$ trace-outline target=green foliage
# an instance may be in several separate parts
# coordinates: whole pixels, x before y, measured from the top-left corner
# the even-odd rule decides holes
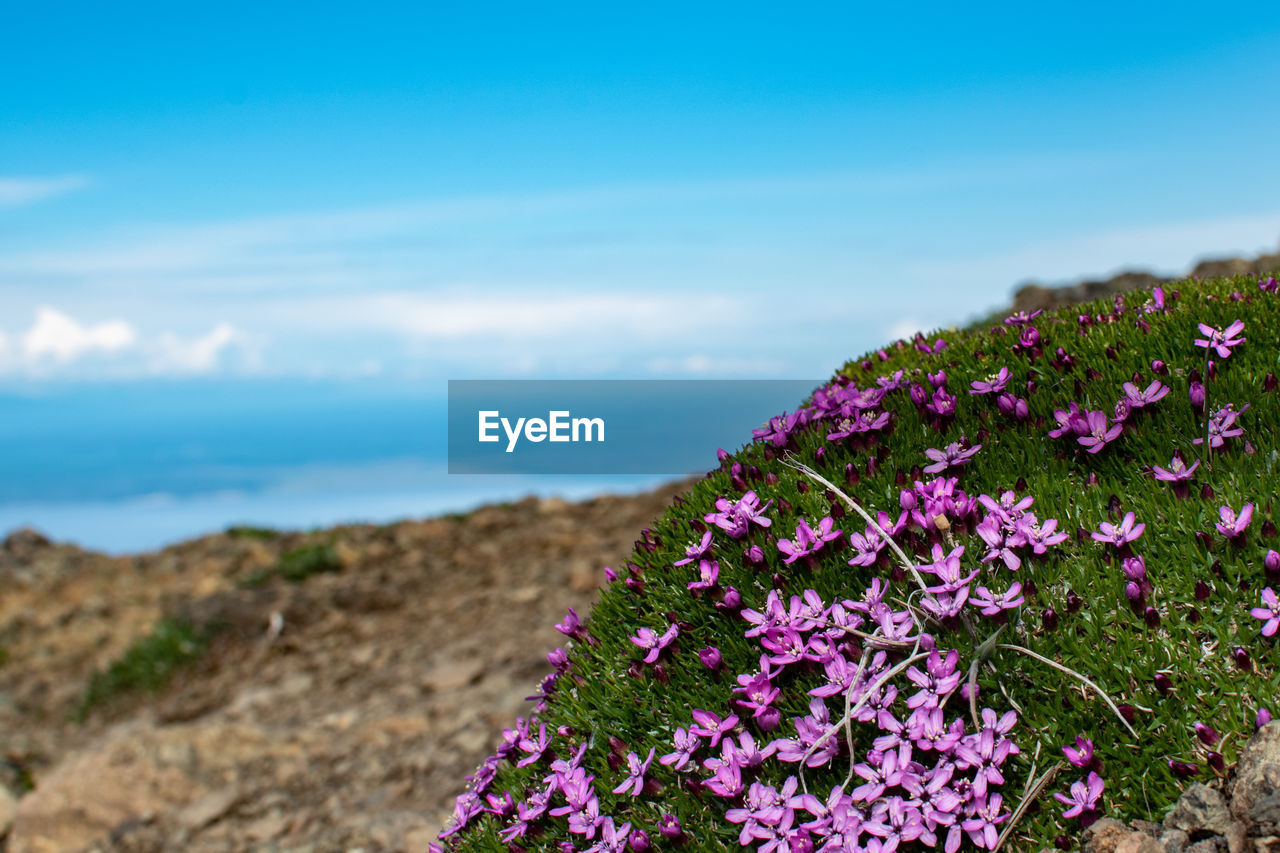
[[[269,528],[244,525],[238,525],[227,528],[226,532],[228,536],[234,539],[263,540],[273,540],[281,535],[279,531]]]
[[[82,722],[92,710],[105,704],[121,694],[138,691],[155,692],[165,686],[173,673],[199,658],[207,648],[210,637],[196,630],[189,622],[165,618],[158,622],[149,634],[139,639],[129,647],[121,658],[114,662],[105,670],[95,671],[74,715],[77,721]]]
[[[1106,812],[1123,819],[1160,820],[1185,783],[1169,769],[1169,759],[1195,763],[1203,781],[1214,776],[1192,726],[1206,721],[1224,735],[1218,748],[1229,764],[1250,734],[1258,707],[1280,710],[1280,653],[1249,614],[1264,586],[1265,521],[1274,521],[1274,482],[1280,468],[1280,393],[1264,390],[1263,377],[1279,369],[1280,296],[1260,292],[1253,276],[1168,286],[1181,292],[1166,313],[1141,314],[1145,293],[1129,294],[1127,311],[1081,331],[1076,316],[1111,314],[1111,299],[1038,317],[1043,353],[1033,360],[1014,348],[1017,329],[983,327],[946,334],[948,349],[926,353],[904,342],[838,371],[863,387],[900,369],[911,382],[943,369],[960,406],[956,417],[940,429],[925,420],[904,392],[888,396],[883,407],[895,416],[892,432],[864,450],[825,438],[828,429],[795,431],[788,451],[843,487],[869,511],[898,512],[900,490],[921,475],[926,450],[967,438],[983,450],[957,474],[966,494],[1033,496],[1039,519],[1055,518],[1072,538],[1013,573],[989,563],[981,576],[1001,591],[1015,579],[1035,588],[1001,637],[1082,672],[1115,700],[1135,708],[1135,741],[1099,699],[1070,677],[1022,655],[998,649],[979,680],[983,705],[1023,709],[1012,735],[1022,750],[1005,764],[1005,809],[1013,809],[1032,777],[1063,757],[1060,748],[1081,733],[1092,738],[1104,765]],[[771,507],[772,528],[733,542],[716,533],[721,587],[736,587],[745,607],[761,609],[777,575],[790,595],[812,587],[827,601],[860,598],[872,578],[888,571],[849,566],[847,551],[821,551],[815,563],[784,565],[775,540],[792,537],[798,520],[821,520],[838,502],[781,462],[771,446],[750,443],[698,484],[653,526],[659,547],[634,551],[628,564],[644,583],[641,591],[610,583],[585,624],[595,642],[572,644],[568,675],[560,677],[540,719],[550,732],[564,726],[591,743],[582,764],[594,777],[602,813],[646,831],[657,843],[656,818],[673,812],[698,850],[737,850],[737,826],[726,822],[724,801],[688,793],[684,775],[654,762],[648,774],[662,791],[638,798],[609,793],[624,775],[608,765],[610,734],[640,754],[670,752],[675,727],[688,726],[692,707],[725,715],[733,709],[735,674],[759,671],[760,644],[742,634],[747,624],[687,591],[697,566],[671,566],[700,535],[689,522],[713,511],[717,496],[736,496],[728,469],[734,461],[779,478],[748,483]],[[1204,419],[1188,401],[1189,374],[1204,367],[1205,350],[1194,347],[1200,321],[1222,329],[1240,318],[1249,341],[1224,360],[1209,387],[1209,407],[1250,405],[1239,421],[1245,430],[1198,470],[1187,500],[1149,474],[1179,450],[1189,463],[1202,453],[1191,441],[1204,433]],[[1049,438],[1054,412],[1074,400],[1084,409],[1111,411],[1127,381],[1143,387],[1157,377],[1173,390],[1139,424],[1095,456],[1069,438]],[[1128,605],[1118,559],[1086,533],[1117,517],[1116,507],[1148,525],[1134,549],[1146,562],[1160,624],[1150,628]],[[1006,849],[1039,849],[1079,830],[1049,795],[1084,775],[1069,766],[1020,822]],[[626,672],[643,653],[629,640],[641,625],[661,631],[672,617],[687,626],[663,659],[668,683]],[[992,398],[968,396],[969,384],[1003,368],[1014,373],[1008,389],[1029,402],[1030,419],[1019,423],[1000,414]],[[767,737],[790,737],[823,673],[819,671],[780,680],[783,723]],[[547,772],[545,763],[520,768],[503,761],[492,789],[523,800]],[[450,841],[450,850],[499,850],[503,821],[488,814]],[[1258,508],[1244,542],[1229,545],[1214,528],[1219,506],[1251,503]],[[810,790],[824,794],[844,779],[849,763],[843,758],[806,776]],[[985,546],[970,529],[956,532],[968,571],[978,568]],[[555,850],[565,823],[557,819],[549,832],[520,841],[528,850]],[[939,644],[960,649],[965,669],[975,643],[961,632],[940,632]],[[797,768],[769,760],[760,779],[777,787]],[[708,645],[720,648],[727,669],[713,675],[696,654]],[[753,543],[765,549],[766,565],[754,568],[741,555]],[[855,725],[856,749],[867,750],[874,728]],[[865,526],[852,513],[835,523],[848,534]],[[1172,679],[1173,691],[1164,696],[1152,681],[1158,672]],[[1232,656],[1237,647],[1249,651],[1253,665],[1241,669]],[[1068,367],[1051,363],[1059,346],[1074,359]],[[1041,620],[1049,608],[1060,617],[1056,629]],[[1168,363],[1169,375],[1151,373],[1156,359]],[[846,486],[846,464],[857,472],[856,484]],[[1208,585],[1209,596],[1196,598],[1197,581]]]
[[[318,543],[299,547],[284,554],[275,566],[254,572],[240,581],[241,588],[254,588],[262,586],[275,577],[280,577],[292,583],[301,583],[311,576],[322,573],[335,573],[341,570],[341,561],[333,545],[328,543]]]

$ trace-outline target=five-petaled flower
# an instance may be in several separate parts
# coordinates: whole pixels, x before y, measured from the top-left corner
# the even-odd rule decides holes
[[[1244,321],[1236,320],[1223,330],[1218,330],[1213,327],[1203,323],[1199,324],[1199,329],[1207,338],[1197,338],[1194,342],[1196,346],[1213,349],[1222,358],[1228,358],[1231,354],[1232,348],[1244,342],[1245,338],[1239,337],[1245,326]]]
[[[613,793],[620,794],[629,791],[632,797],[638,796],[645,785],[645,775],[655,755],[655,748],[650,748],[647,758],[642,761],[636,752],[629,752],[626,757],[628,768],[628,775],[618,786],[613,789]]]
[[[1265,621],[1261,631],[1262,635],[1268,637],[1276,635],[1280,628],[1280,598],[1271,587],[1265,587],[1261,594],[1263,607],[1253,608],[1250,612],[1253,617]]]
[[[1152,469],[1155,479],[1163,482],[1178,483],[1192,479],[1201,462],[1197,459],[1188,467],[1180,455],[1174,455],[1167,468],[1152,465]]]
[[[677,624],[671,624],[663,634],[659,635],[651,629],[646,627],[641,627],[636,636],[631,637],[631,642],[647,651],[644,661],[646,663],[653,663],[657,661],[662,651],[673,642],[678,634],[678,628]]]
[[[1135,513],[1127,512],[1118,526],[1107,522],[1100,523],[1098,531],[1091,533],[1091,537],[1096,541],[1113,545],[1119,548],[1124,546],[1140,537],[1145,529],[1145,523],[1135,523]]]
[[[1231,506],[1221,505],[1219,512],[1221,521],[1215,524],[1217,530],[1227,539],[1234,540],[1242,536],[1252,519],[1254,506],[1251,502],[1243,506],[1238,514]]]
[[[1076,781],[1070,787],[1070,796],[1058,792],[1054,794],[1055,799],[1069,807],[1063,813],[1064,818],[1080,817],[1082,822],[1097,814],[1099,801],[1106,785],[1096,772],[1090,772],[1086,780]]]
[[[1104,411],[1089,411],[1085,416],[1088,429],[1088,433],[1077,438],[1078,443],[1087,448],[1090,453],[1098,453],[1108,444],[1120,436],[1124,428],[1122,423],[1114,423],[1109,426],[1109,419]]]
[[[925,455],[932,462],[922,470],[929,474],[938,474],[952,467],[958,467],[969,462],[972,458],[982,448],[981,444],[975,445],[966,449],[962,449],[961,444],[953,442],[941,450],[931,448],[925,450]]]

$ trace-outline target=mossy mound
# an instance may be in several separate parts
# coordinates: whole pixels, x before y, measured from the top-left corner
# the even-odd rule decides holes
[[[900,342],[847,365],[796,412],[775,419],[667,511],[608,584],[589,619],[565,618],[568,651],[555,650],[536,714],[507,732],[495,755],[473,777],[439,846],[449,850],[756,849],[770,851],[1069,847],[1097,813],[1158,821],[1190,778],[1220,775],[1280,695],[1280,655],[1275,648],[1280,572],[1272,513],[1280,455],[1280,394],[1276,390],[1280,301],[1274,280],[1251,277],[1194,282],[967,331]]]

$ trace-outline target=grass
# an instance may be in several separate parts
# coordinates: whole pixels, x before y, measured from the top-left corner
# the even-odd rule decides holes
[[[210,636],[197,630],[188,622],[165,618],[158,622],[150,633],[134,642],[121,657],[106,668],[94,673],[73,716],[77,722],[83,722],[91,711],[105,705],[115,698],[124,694],[138,692],[157,692],[166,685],[173,674],[201,657],[209,646]]]
[[[1169,761],[1195,765],[1199,781],[1214,780],[1209,748],[1195,738],[1196,721],[1211,723],[1223,736],[1216,748],[1229,764],[1252,732],[1258,707],[1280,712],[1280,655],[1250,613],[1267,583],[1262,560],[1274,541],[1274,479],[1280,466],[1280,393],[1266,390],[1265,376],[1280,370],[1280,296],[1261,292],[1252,276],[1166,286],[1180,292],[1165,313],[1140,314],[1147,293],[1130,293],[1124,313],[1114,314],[1110,298],[1035,319],[1043,338],[1036,358],[1014,348],[1017,330],[985,327],[946,333],[949,348],[928,353],[904,341],[846,364],[838,373],[864,388],[900,369],[911,383],[943,369],[959,405],[956,417],[940,424],[925,417],[904,391],[888,395],[882,408],[893,413],[892,431],[861,446],[825,438],[832,422],[793,432],[784,450],[844,488],[867,510],[897,513],[901,489],[923,476],[924,451],[966,438],[983,448],[969,465],[951,472],[967,494],[1032,496],[1039,519],[1054,518],[1072,538],[1012,573],[995,563],[978,563],[986,548],[970,526],[949,531],[946,544],[965,545],[964,566],[997,591],[1017,580],[1030,588],[978,679],[981,703],[999,711],[1023,709],[1012,736],[1022,751],[1003,765],[1006,812],[1080,733],[1094,740],[1107,787],[1101,807],[1113,817],[1159,821],[1185,785]],[[734,541],[713,527],[721,586],[739,590],[743,606],[758,609],[778,582],[785,596],[815,589],[825,602],[859,598],[875,576],[910,583],[888,564],[867,569],[848,565],[849,550],[824,549],[811,560],[784,565],[776,540],[793,537],[797,523],[840,514],[839,499],[783,463],[776,449],[760,441],[747,444],[667,510],[653,529],[653,545],[636,548],[625,567],[642,585],[608,584],[586,624],[592,642],[570,644],[568,675],[560,676],[539,719],[554,736],[552,750],[560,758],[587,742],[583,765],[594,777],[601,812],[657,838],[656,821],[662,813],[676,814],[696,850],[737,850],[739,825],[726,822],[724,800],[689,793],[688,778],[707,779],[709,771],[675,772],[654,761],[648,774],[659,793],[634,798],[609,792],[624,776],[611,763],[605,731],[641,755],[670,752],[674,730],[690,724],[690,708],[733,711],[735,675],[758,672],[761,646],[738,617],[687,591],[695,567],[672,568],[719,497],[737,498],[748,486],[769,501],[772,527]],[[1246,431],[1200,467],[1188,500],[1151,478],[1150,465],[1167,466],[1175,450],[1197,459],[1204,420],[1187,399],[1192,370],[1204,368],[1204,350],[1192,345],[1200,322],[1222,328],[1243,318],[1248,341],[1220,363],[1209,388],[1210,407],[1250,404],[1240,421]],[[1054,412],[1071,402],[1110,413],[1126,381],[1144,386],[1157,377],[1173,390],[1111,445],[1093,456],[1070,438],[1049,438]],[[1153,590],[1146,600],[1158,618],[1130,608],[1118,559],[1087,533],[1131,510],[1148,528],[1132,549],[1145,559]],[[1080,828],[1050,796],[1084,775],[1068,765],[1020,820],[1005,849],[1033,849],[1078,840]],[[769,735],[745,724],[759,738],[794,737],[793,719],[807,714],[808,690],[825,682],[820,667],[791,667],[780,677],[782,725]],[[1027,400],[1031,417],[1021,423],[999,413],[992,398],[968,395],[969,384],[1003,368],[1014,372],[1008,388]],[[665,682],[636,660],[644,654],[630,641],[640,626],[660,631],[673,621],[681,624],[678,644],[664,653]],[[548,772],[545,760],[522,767],[500,760],[492,790],[523,801]],[[448,842],[451,850],[503,849],[497,833],[510,822],[485,814]],[[1011,649],[1015,644],[1085,675],[1112,699],[1133,709],[1135,738],[1081,681]],[[1243,542],[1229,545],[1214,528],[1220,506],[1251,503],[1257,512]],[[568,835],[564,817],[541,820],[542,833],[520,841],[527,850],[554,850]],[[963,672],[975,656],[977,641],[961,629],[934,627],[940,648],[958,648]],[[846,777],[848,756],[806,773],[809,789],[824,794]],[[754,777],[779,788],[796,766],[770,759]],[[708,645],[721,650],[726,670],[717,676],[703,667],[696,652]],[[877,731],[873,725],[854,724],[859,761]],[[907,535],[908,552],[924,556],[931,537]],[[764,549],[765,564],[753,567],[742,555],[752,543]],[[835,521],[847,534],[865,527],[851,512]],[[733,482],[732,464],[739,463],[749,482]],[[1082,330],[1077,314],[1103,317]],[[1247,668],[1236,663],[1237,648],[1250,654]],[[1152,374],[1155,360],[1168,364],[1168,374]],[[1069,364],[1054,359],[1058,347],[1072,358]],[[1162,690],[1157,673],[1173,684]]]
[[[266,541],[274,540],[281,535],[280,531],[270,528],[245,525],[238,525],[227,528],[226,534],[233,539],[259,540]]]
[[[299,547],[284,554],[274,566],[251,573],[240,582],[241,588],[256,588],[264,585],[274,578],[279,577],[291,583],[300,583],[314,575],[322,573],[335,573],[341,570],[341,561],[333,545],[328,543],[317,543]]]

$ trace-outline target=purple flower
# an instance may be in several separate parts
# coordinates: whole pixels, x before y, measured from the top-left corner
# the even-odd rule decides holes
[[[971,603],[982,608],[981,612],[987,616],[995,616],[1003,611],[1014,609],[1025,603],[1025,597],[1021,594],[1022,588],[1021,582],[1014,582],[1005,592],[999,595],[992,594],[985,586],[979,586],[975,594],[970,598]]]
[[[678,727],[673,738],[674,751],[663,756],[659,759],[660,763],[675,770],[683,769],[692,759],[692,754],[700,744],[698,736],[688,731],[682,727]]]
[[[796,528],[796,540],[783,539],[779,541],[777,547],[783,553],[789,556],[782,562],[790,564],[819,550],[827,543],[839,538],[842,534],[842,530],[833,530],[834,520],[828,516],[821,520],[816,529],[812,527],[802,518]]]
[[[1265,279],[1260,279],[1258,282],[1259,289],[1263,292],[1274,293],[1280,292],[1280,284],[1275,277],[1270,276]]]
[[[1124,546],[1140,537],[1145,529],[1145,523],[1135,523],[1135,516],[1134,512],[1127,512],[1119,525],[1114,525],[1108,522],[1100,523],[1099,532],[1092,532],[1091,537],[1096,541],[1113,545],[1118,548]]]
[[[661,636],[654,631],[646,627],[641,627],[636,636],[630,638],[635,645],[647,650],[644,662],[650,664],[657,661],[663,649],[670,645],[679,633],[677,624],[671,624]]]
[[[981,449],[982,445],[975,445],[967,449],[962,449],[960,443],[951,443],[942,450],[929,448],[924,453],[933,462],[922,470],[927,474],[938,474],[952,467],[958,467],[967,463]]]
[[[1243,429],[1236,424],[1239,415],[1249,408],[1249,404],[1245,404],[1237,411],[1232,404],[1228,404],[1215,412],[1210,418],[1208,429],[1210,447],[1215,449],[1223,446],[1227,438],[1236,437],[1243,434]],[[1192,443],[1198,445],[1203,443],[1203,438],[1195,438]]]
[[[638,796],[645,784],[645,775],[655,755],[655,748],[651,748],[647,758],[642,761],[635,752],[628,752],[626,759],[628,766],[628,774],[625,780],[613,789],[613,793],[620,794],[629,790],[632,797]]]
[[[997,827],[1009,817],[1007,813],[1001,814],[1003,796],[997,793],[989,796],[980,796],[973,805],[973,816],[963,821],[961,827],[969,836],[974,845],[981,849],[994,850],[998,839]]]
[[[928,411],[941,418],[948,418],[955,415],[957,406],[956,398],[941,387],[936,389],[932,397],[925,407]]]
[[[710,746],[714,748],[719,744],[721,739],[731,731],[738,724],[739,718],[732,714],[722,720],[717,714],[700,709],[693,709],[692,716],[695,724],[689,728],[689,734],[709,738]]]
[[[1156,480],[1164,482],[1178,483],[1191,480],[1201,461],[1197,459],[1188,467],[1180,455],[1175,454],[1172,458],[1167,469],[1159,466],[1152,466],[1152,470]]]
[[[1068,807],[1063,814],[1064,818],[1080,817],[1083,823],[1090,813],[1096,815],[1100,798],[1106,785],[1096,772],[1090,772],[1086,780],[1074,782],[1070,787],[1070,796],[1057,792],[1053,796]]]
[[[567,636],[574,638],[579,639],[583,636],[584,630],[580,619],[572,607],[570,607],[567,614],[564,618],[562,623],[555,625],[556,630]]]
[[[1025,326],[1030,323],[1033,319],[1043,313],[1043,309],[1038,309],[1028,314],[1026,311],[1018,311],[1003,320],[1004,324],[1019,327]]]
[[[1207,339],[1194,339],[1195,346],[1213,349],[1222,358],[1228,358],[1231,354],[1231,348],[1245,342],[1245,338],[1239,336],[1244,329],[1245,323],[1240,320],[1236,320],[1225,329],[1220,331],[1202,322],[1198,327],[1202,334],[1206,335]]]
[[[686,565],[698,560],[706,554],[710,548],[712,539],[712,533],[708,530],[703,535],[700,542],[691,544],[687,546],[685,551],[686,557],[680,561],[676,561],[673,566],[677,567]]]
[[[978,380],[971,383],[970,393],[974,395],[982,395],[1003,392],[1009,381],[1011,374],[1007,367],[1001,367],[998,373],[990,375],[984,380]]]
[[[1168,387],[1163,385],[1159,380],[1153,380],[1145,389],[1140,391],[1134,383],[1128,382],[1123,385],[1125,396],[1124,400],[1134,409],[1140,408],[1154,403],[1166,396],[1171,391]]]
[[[1221,521],[1215,524],[1216,529],[1225,537],[1230,540],[1238,539],[1244,532],[1251,522],[1254,506],[1251,502],[1244,505],[1238,514],[1229,506],[1221,506],[1219,510]]]
[[[719,649],[715,647],[707,647],[699,650],[699,657],[703,665],[707,668],[714,671],[718,670],[723,666],[722,655]]]
[[[1109,426],[1108,417],[1104,411],[1089,411],[1085,417],[1088,428],[1088,433],[1077,438],[1078,443],[1087,448],[1088,452],[1096,454],[1102,450],[1106,445],[1119,437],[1123,431],[1123,425],[1119,423]]]
[[[1252,616],[1264,622],[1261,632],[1263,636],[1269,637],[1275,635],[1280,629],[1280,599],[1271,587],[1265,587],[1261,594],[1263,606],[1250,610]]]
[[[1089,767],[1094,761],[1094,745],[1092,741],[1082,735],[1076,735],[1074,747],[1068,745],[1061,748],[1071,765],[1080,768]]]
[[[687,589],[697,591],[711,589],[717,585],[719,569],[719,565],[717,561],[710,561],[702,558],[699,563],[699,579],[688,583]]]
[[[758,497],[754,491],[747,491],[737,502],[731,502],[724,498],[717,499],[715,505],[719,512],[705,514],[704,520],[717,526],[724,530],[733,538],[740,538],[747,533],[751,523],[768,528],[772,521],[762,514],[773,503],[772,499],[761,507]]]

